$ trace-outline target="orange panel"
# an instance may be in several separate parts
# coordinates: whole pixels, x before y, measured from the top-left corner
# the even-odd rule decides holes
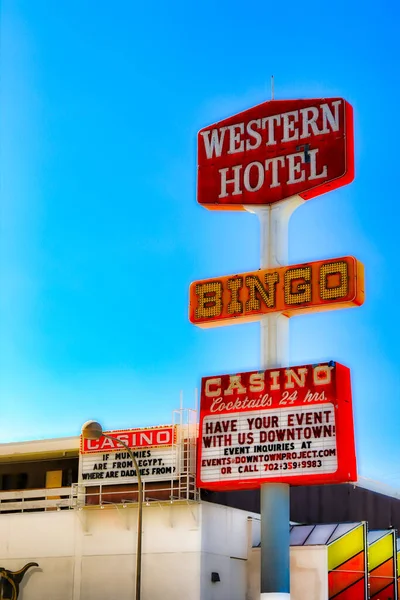
[[[370,572],[370,577],[369,581],[370,585],[370,593],[371,599],[383,589],[390,585],[393,592],[393,586],[392,582],[394,578],[394,570],[393,559],[389,559],[384,563]],[[381,596],[379,594],[379,600],[381,600]]]
[[[192,323],[201,327],[210,327],[242,322],[259,320],[264,315],[279,311],[288,317],[303,313],[323,311],[362,305],[364,298],[364,272],[363,265],[353,257],[338,258],[272,269],[267,269],[193,282],[190,287],[190,297],[189,318]]]
[[[329,596],[329,600],[365,600],[366,597],[365,592],[365,582],[364,578],[354,584],[340,592],[335,596],[331,595]]]
[[[364,579],[365,573],[364,552],[360,552],[359,554],[353,557],[332,571],[328,573],[329,597],[331,598],[335,596],[340,592],[352,585],[361,578]]]
[[[392,583],[378,593],[378,595],[374,596],[371,594],[370,598],[372,599],[370,600],[394,600],[395,596],[395,591],[394,584]]]

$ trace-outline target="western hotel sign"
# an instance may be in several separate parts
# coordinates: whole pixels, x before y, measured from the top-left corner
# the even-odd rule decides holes
[[[304,199],[309,199],[352,181],[354,176],[352,107],[342,98],[326,99],[274,101],[264,103],[201,130],[198,135],[198,184],[197,197],[200,204],[210,209],[242,209],[244,205],[259,205],[276,203],[297,194]]]

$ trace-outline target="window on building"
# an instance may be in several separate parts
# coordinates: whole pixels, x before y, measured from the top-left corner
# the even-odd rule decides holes
[[[28,473],[12,473],[10,474],[4,474],[1,476],[1,489],[5,491],[10,490],[21,490],[27,488],[28,480]]]

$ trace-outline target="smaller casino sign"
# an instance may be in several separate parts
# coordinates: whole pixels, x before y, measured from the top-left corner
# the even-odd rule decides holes
[[[104,432],[109,435],[122,440],[133,452],[139,467],[142,479],[146,482],[170,480],[178,476],[178,452],[176,444],[177,438],[177,430],[175,426],[167,425],[157,427]],[[80,482],[86,485],[109,485],[137,483],[137,474],[132,461],[125,448],[116,441],[103,436],[98,440],[87,440],[81,438],[80,475]]]
[[[249,372],[238,374],[202,378],[197,478],[197,487],[218,490],[252,489],[268,482],[278,482],[302,485],[357,481],[350,375],[349,369],[338,363],[331,362],[314,365]]]
[[[257,320],[270,313],[279,312],[288,317],[307,312],[313,312],[358,306],[364,302],[364,274],[363,265],[352,256],[263,270],[193,282],[190,287],[190,299],[189,316],[190,322],[200,327],[211,327]]]

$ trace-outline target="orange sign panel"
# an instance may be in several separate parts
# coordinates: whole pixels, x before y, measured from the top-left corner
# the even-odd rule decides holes
[[[190,287],[190,297],[189,318],[192,324],[202,327],[211,327],[258,320],[269,313],[280,312],[289,317],[298,314],[358,306],[364,302],[364,266],[352,256],[290,266],[264,269],[252,272],[193,282]]]

